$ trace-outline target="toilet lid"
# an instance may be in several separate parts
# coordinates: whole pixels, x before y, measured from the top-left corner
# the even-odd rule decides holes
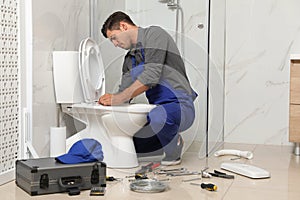
[[[89,103],[92,102],[98,101],[99,97],[104,93],[104,82],[105,80],[104,67],[99,47],[95,41],[90,38],[85,38],[87,39],[82,40],[79,47],[79,70],[82,88],[85,102]]]

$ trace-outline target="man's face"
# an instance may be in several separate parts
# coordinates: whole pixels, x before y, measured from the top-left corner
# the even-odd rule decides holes
[[[118,47],[126,50],[130,49],[131,45],[129,36],[127,31],[125,30],[107,30],[107,36],[111,41],[114,45],[116,47]]]

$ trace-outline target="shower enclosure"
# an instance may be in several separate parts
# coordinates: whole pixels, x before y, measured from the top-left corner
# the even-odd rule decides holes
[[[105,19],[114,11],[122,10],[129,14],[137,25],[144,27],[151,25],[157,25],[162,27],[172,35],[177,43],[185,63],[188,76],[193,87],[199,95],[195,101],[196,113],[196,119],[192,127],[182,134],[186,142],[185,150],[196,151],[202,159],[223,142],[224,90],[224,63],[225,41],[225,0],[178,0],[174,1],[164,0],[57,0],[50,1],[46,0],[30,0],[31,4],[26,19],[30,25],[25,25],[28,44],[26,48],[28,80],[26,92],[28,99],[26,106],[29,118],[26,122],[29,127],[25,135],[29,135],[36,152],[39,157],[49,155],[49,135],[51,126],[56,126],[58,121],[63,124],[68,121],[57,114],[57,107],[54,94],[52,65],[51,58],[53,50],[77,50],[81,40],[89,36],[96,40],[99,44],[105,68],[106,78],[106,92],[113,92],[117,90],[119,84],[122,64],[125,51],[114,47],[109,40],[105,39],[100,33],[100,29]],[[79,129],[84,128],[73,121],[74,127]],[[146,100],[142,96],[134,100],[138,102]],[[74,131],[67,129],[67,134]]]

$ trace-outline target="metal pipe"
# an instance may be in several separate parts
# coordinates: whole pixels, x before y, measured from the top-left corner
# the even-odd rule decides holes
[[[96,12],[97,14],[97,0],[89,0],[89,14],[90,12],[89,17],[89,36],[92,38],[96,40],[97,38],[97,26],[95,24],[95,19],[97,19]]]
[[[300,143],[295,143],[294,154],[298,156],[300,156]]]
[[[183,59],[184,57],[184,36],[184,22],[183,24],[184,18],[184,13],[182,7],[180,6],[180,2],[181,1],[177,0],[175,4],[175,0],[169,0],[169,2],[167,4],[168,8],[174,10],[176,9],[176,15],[175,32],[175,42],[178,46],[178,42],[179,24],[179,16],[181,13],[181,26],[180,30],[181,38],[181,52]]]
[[[207,32],[208,30],[207,41],[207,98],[206,96],[207,100],[206,105],[207,105],[206,114],[206,157],[208,157],[209,153],[209,146],[208,148],[209,140],[209,112],[210,110],[209,105],[210,97],[209,99],[210,92],[209,94],[210,80],[210,30],[211,10],[211,0],[208,0],[208,8],[207,23],[208,27]]]

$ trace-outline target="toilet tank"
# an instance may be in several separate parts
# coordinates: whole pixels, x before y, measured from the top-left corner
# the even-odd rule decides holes
[[[78,63],[79,65],[79,53],[76,51],[53,51],[53,66],[54,86],[56,99],[56,103],[79,103],[83,101],[83,95],[80,81],[79,68]]]

